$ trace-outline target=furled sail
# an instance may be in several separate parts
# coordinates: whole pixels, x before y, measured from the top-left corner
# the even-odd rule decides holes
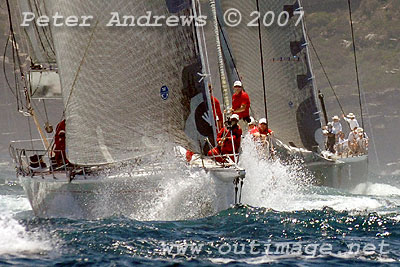
[[[321,127],[314,91],[312,73],[308,56],[307,46],[302,23],[298,23],[299,15],[295,16],[294,11],[301,11],[299,2],[295,0],[259,0],[262,42],[266,87],[269,125],[280,139],[289,145],[305,148],[311,150],[318,145],[314,137]],[[242,15],[242,23],[234,28],[223,24],[222,31],[224,33],[225,49],[230,51],[225,54],[227,64],[230,69],[230,83],[239,76],[243,80],[244,87],[251,99],[251,114],[257,118],[265,117],[262,77],[260,58],[260,47],[258,26],[249,27],[248,24],[257,24],[256,16],[252,12],[257,11],[257,0],[244,1],[240,0],[220,0],[220,14],[224,14],[229,8],[234,8],[240,11]],[[285,27],[278,25],[279,15],[284,11],[289,15],[288,22]],[[275,21],[269,26],[272,14],[268,16],[264,22],[264,15],[268,13],[275,13]],[[284,24],[287,15],[283,14],[280,18],[280,23]],[[236,70],[232,69],[232,61],[237,68]],[[219,21],[223,23],[222,16]]]
[[[86,1],[78,0],[47,0],[46,6],[51,15],[58,12],[64,16],[93,16],[88,27],[70,27],[64,26],[51,28],[57,57],[65,106],[67,155],[70,161],[76,164],[91,165],[119,161],[145,155],[159,150],[166,143],[178,144],[197,152],[205,149],[205,138],[214,139],[214,130],[207,99],[200,56],[196,36],[196,31],[193,26],[155,27],[138,26],[138,18],[151,14],[152,16],[191,15],[192,1],[184,0],[159,0],[155,1],[141,0],[115,0],[111,1],[97,0]],[[124,24],[124,15],[129,26],[117,26],[119,22]]]
[[[26,26],[20,27],[20,31],[25,35],[24,42],[27,48],[32,63],[36,65],[45,64],[55,67],[56,59],[53,40],[49,26],[39,26],[34,22],[29,23],[25,22]],[[20,21],[19,25],[22,25],[24,21],[24,16],[30,19],[33,15],[36,19],[42,16],[52,16],[47,11],[44,0],[19,0],[15,1],[10,1],[12,5],[15,9]]]

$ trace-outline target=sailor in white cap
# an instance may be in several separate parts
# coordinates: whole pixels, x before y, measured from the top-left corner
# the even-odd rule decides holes
[[[368,145],[368,137],[366,133],[365,133],[363,128],[357,128],[358,137],[357,138],[357,151],[358,153],[363,154],[367,153]]]
[[[250,117],[250,123],[248,123],[248,132],[251,132],[257,125],[257,123],[253,117]]]
[[[336,136],[337,135],[341,132],[342,132],[342,126],[340,122],[340,118],[336,115],[332,117],[333,132]]]
[[[249,113],[250,105],[250,99],[248,95],[243,89],[242,82],[240,81],[235,81],[234,84],[234,93],[232,96],[232,106],[231,113],[239,115],[239,119],[246,121],[248,123],[250,123],[250,111]]]
[[[208,152],[208,156],[213,158],[216,161],[222,163],[226,161],[227,157],[222,155],[231,155],[229,156],[234,162],[236,157],[232,155],[238,153],[239,153],[241,142],[242,130],[238,124],[239,118],[238,114],[233,114],[230,118],[230,120],[226,122],[227,126],[221,129],[217,136],[217,146]]]
[[[348,122],[351,130],[354,130],[354,128],[359,127],[359,124],[353,113],[349,113],[347,116],[347,118],[344,114],[342,115],[345,121],[346,120]]]

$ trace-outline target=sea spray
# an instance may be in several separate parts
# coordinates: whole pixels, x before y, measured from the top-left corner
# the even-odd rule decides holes
[[[303,194],[304,188],[310,186],[313,180],[313,175],[304,169],[300,160],[295,161],[288,163],[283,163],[279,158],[267,160],[265,157],[259,155],[257,145],[250,136],[246,136],[243,141],[242,146],[242,153],[240,161],[240,165],[246,169],[246,177],[243,189],[243,202],[250,205],[258,207],[266,207],[281,210],[285,210]]]

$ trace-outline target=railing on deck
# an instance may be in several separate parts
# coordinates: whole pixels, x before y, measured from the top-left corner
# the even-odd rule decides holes
[[[12,141],[9,147],[9,152],[14,162],[18,174],[24,176],[39,176],[52,175],[54,179],[56,174],[60,174],[66,177],[71,177],[71,171],[76,170],[76,166],[70,165],[65,157],[65,152],[63,151],[47,150],[40,148],[41,140],[32,140]],[[54,158],[56,152],[61,158],[61,160],[56,161],[55,156]],[[31,147],[28,149],[25,147]],[[83,167],[83,172],[85,171]]]

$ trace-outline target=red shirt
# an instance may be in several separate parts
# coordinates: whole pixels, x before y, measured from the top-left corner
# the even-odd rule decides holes
[[[220,120],[223,120],[223,116],[221,111],[220,104],[219,100],[213,96],[211,98],[211,103],[213,111],[214,119],[216,123]],[[218,120],[217,118],[218,116]]]
[[[259,127],[257,127],[253,128],[250,132],[250,134],[254,135],[256,133],[264,134],[265,135],[272,134],[272,130],[270,129],[269,129],[265,131],[260,131]]]
[[[232,139],[235,147],[236,154],[239,150],[241,142],[242,131],[239,125],[238,125],[232,129],[232,133],[233,137],[231,137],[231,131],[230,131],[225,128],[221,129],[217,136],[217,142],[221,141],[223,136],[224,136],[225,134],[226,138],[224,142],[221,147],[221,153],[224,154],[233,154]]]
[[[242,105],[246,105],[246,107],[245,111],[238,113],[233,113],[238,115],[240,119],[244,118],[249,117],[250,101],[250,99],[247,93],[242,90],[241,91],[241,92],[237,94],[233,94],[232,99],[232,108],[235,110],[239,109]]]

